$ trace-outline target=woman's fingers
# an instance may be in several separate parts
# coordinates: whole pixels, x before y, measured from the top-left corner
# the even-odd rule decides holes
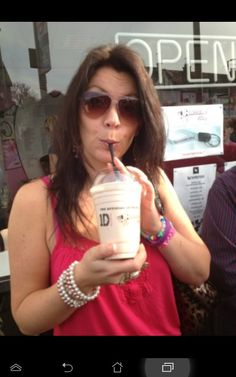
[[[147,257],[145,248],[144,248],[143,244],[141,244],[138,251],[136,256],[133,261],[132,265],[132,269],[127,265],[127,270],[123,268],[121,274],[116,274],[112,277],[115,284],[123,285],[124,284],[131,280],[135,279],[139,277],[142,271],[148,267],[148,262],[146,262],[146,257]]]
[[[136,260],[137,265],[138,263],[137,267],[139,267],[136,269],[141,269],[146,260],[147,256],[146,250],[143,244],[140,244],[138,252],[135,258]]]
[[[116,156],[114,160],[116,166],[119,170],[121,172],[130,176],[131,175],[142,187],[141,209],[142,213],[142,218],[145,218],[146,211],[148,211],[146,216],[150,217],[150,213],[155,214],[156,214],[155,200],[155,191],[152,183],[148,178],[144,172],[137,168],[132,166],[125,166]]]
[[[144,172],[137,168],[132,166],[125,166],[116,156],[114,160],[116,166],[119,170],[121,172],[128,175],[133,175],[137,181],[139,181],[142,185],[146,185],[146,188],[150,189],[151,193],[154,194],[154,189],[152,184],[147,177]]]
[[[136,168],[128,166],[127,169],[135,178],[141,185],[143,189],[142,192],[143,197],[148,201],[153,202],[155,197],[155,192],[154,188],[152,184],[149,180],[147,176],[140,170]]]
[[[131,174],[129,173],[136,175],[134,176],[142,177],[143,179],[148,181],[148,179],[146,175],[139,169],[135,167],[131,166],[126,166],[116,157],[115,156],[114,161],[116,166],[120,171],[129,175]]]
[[[146,175],[139,169],[131,166],[126,166],[116,157],[115,156],[114,161],[116,166],[119,170],[119,171],[128,175],[130,175],[130,173],[136,177],[139,177],[143,179],[144,180],[148,181],[148,179]]]
[[[136,255],[134,258],[119,260],[112,260],[107,263],[112,262],[112,264],[110,264],[110,271],[111,269],[113,270],[115,274],[123,272],[132,272],[136,271],[141,270],[144,263],[145,263],[147,256],[145,248],[143,244],[140,244]]]
[[[114,162],[117,168],[122,172],[128,174],[128,171],[124,164],[116,157],[114,157]]]
[[[122,274],[130,274],[131,278],[138,275],[137,271],[141,271],[145,263],[147,255],[143,244],[140,245],[137,253],[135,258],[129,259],[110,260],[105,258],[112,255],[115,251],[115,248],[113,244],[102,244],[97,246],[90,249],[84,256],[81,261],[80,265],[80,269],[83,274],[83,278],[86,282],[86,285],[90,286],[106,284],[116,284],[120,281]]]
[[[90,255],[90,262],[94,262],[94,266],[95,270],[99,271],[103,270],[111,273],[112,274],[116,274],[122,272],[128,272],[133,271],[140,270],[147,257],[145,248],[143,244],[140,244],[136,255],[134,258],[124,259],[113,259],[111,260],[107,258],[111,256],[116,252],[116,244],[102,244],[93,248],[88,252]]]
[[[108,243],[110,244],[100,244],[90,249],[89,254],[90,254],[90,258],[94,260],[104,260],[113,255],[116,251],[116,244]]]

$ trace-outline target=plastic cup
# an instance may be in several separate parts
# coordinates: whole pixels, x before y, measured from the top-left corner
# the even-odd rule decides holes
[[[103,243],[111,243],[116,244],[116,253],[108,259],[122,259],[135,257],[139,247],[140,241],[140,213],[141,191],[141,185],[128,175],[122,174],[118,171],[103,172],[98,175],[90,191],[95,205],[100,242]]]

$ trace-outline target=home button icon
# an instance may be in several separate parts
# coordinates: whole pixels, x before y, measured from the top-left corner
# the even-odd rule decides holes
[[[113,371],[113,373],[121,373],[122,371],[123,366],[121,362],[116,362],[112,365]]]

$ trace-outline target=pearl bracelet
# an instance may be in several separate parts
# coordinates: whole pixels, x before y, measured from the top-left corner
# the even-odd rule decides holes
[[[63,271],[58,280],[57,285],[58,291],[61,298],[65,303],[71,307],[73,307],[77,308],[96,298],[99,295],[100,291],[100,286],[96,287],[92,293],[88,295],[84,294],[75,283],[74,274],[74,270],[75,266],[79,263],[78,261],[74,261],[67,269]]]
[[[57,282],[57,288],[60,296],[64,303],[65,303],[71,307],[77,308],[83,305],[85,302],[74,300],[68,295],[64,285],[65,280],[66,276],[66,271],[64,271],[60,276]]]

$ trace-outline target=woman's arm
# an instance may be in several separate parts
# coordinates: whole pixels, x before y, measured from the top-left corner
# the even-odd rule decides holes
[[[13,316],[21,331],[26,334],[37,334],[52,328],[56,322],[61,322],[73,312],[73,309],[65,306],[58,295],[56,285],[50,286],[49,270],[50,256],[49,250],[47,246],[47,233],[46,229],[47,225],[48,203],[46,188],[41,181],[36,181],[23,186],[17,193],[12,208],[9,220],[9,231],[8,235],[11,278],[11,300]]]
[[[35,335],[47,331],[68,318],[75,310],[63,302],[59,295],[56,284],[50,286],[50,260],[49,241],[52,229],[48,232],[48,224],[52,216],[50,212],[51,207],[47,197],[47,190],[41,181],[36,181],[23,186],[17,193],[12,208],[9,221],[9,248],[11,279],[11,296],[12,312],[15,320],[22,332],[29,335]],[[97,285],[110,284],[117,284],[124,272],[133,272],[141,269],[146,257],[145,248],[141,245],[135,258],[122,261],[113,261],[104,259],[115,253],[113,245],[99,245],[88,250],[75,269],[75,282],[86,295]]]
[[[167,261],[174,275],[181,281],[191,284],[198,285],[205,281],[209,277],[210,261],[210,254],[207,247],[194,229],[189,218],[183,208],[171,183],[163,170],[160,169],[160,181],[157,188],[164,208],[164,216],[173,223],[176,230],[175,234],[169,241],[167,246],[160,246],[159,248],[162,254]],[[155,192],[152,184],[144,173],[140,170],[134,167],[129,166],[125,167],[119,159],[114,159],[117,168],[127,174],[132,173],[142,186],[141,211],[141,227],[144,232],[153,235],[157,233],[161,230],[162,226],[160,219],[160,214],[157,210],[155,204]]]
[[[194,229],[190,220],[182,206],[172,185],[165,173],[161,171],[160,183],[158,187],[159,194],[164,208],[165,215],[173,224],[176,230],[175,234],[166,247],[160,247],[161,252],[162,254],[168,262],[174,275],[180,280],[187,283],[199,285],[207,279],[209,275],[210,265],[210,254],[207,247]]]

